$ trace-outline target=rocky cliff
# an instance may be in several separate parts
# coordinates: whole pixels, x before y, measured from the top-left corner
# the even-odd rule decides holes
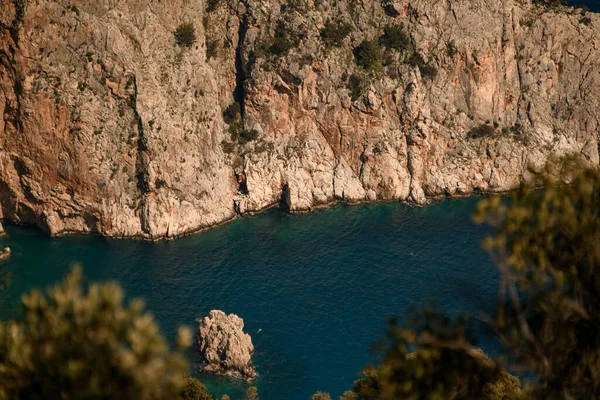
[[[337,0],[0,0],[0,197],[2,220],[36,225],[54,235],[72,232],[89,232],[116,237],[171,238],[211,227],[240,215],[280,204],[297,212],[335,201],[395,200],[425,203],[429,197],[504,191],[516,187],[552,159],[575,153],[591,165],[597,165],[600,110],[600,16],[565,7],[551,9],[522,0]],[[191,47],[177,45],[174,33],[182,23],[194,24],[196,40]]]

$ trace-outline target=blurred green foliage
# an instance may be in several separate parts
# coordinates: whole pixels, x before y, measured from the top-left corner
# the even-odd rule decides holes
[[[465,399],[496,400],[517,398],[521,393],[519,380],[507,372],[498,361],[494,362],[481,351],[473,346],[465,326],[468,320],[462,317],[457,320],[453,320],[429,308],[422,313],[414,313],[402,324],[395,320],[391,320],[386,340],[380,344],[385,351],[381,364],[378,368],[370,367],[363,372],[364,377],[354,382],[354,392],[362,399],[404,399],[408,400],[427,399],[431,400],[452,399]]]
[[[142,301],[134,300],[127,306],[123,306],[124,293],[119,285],[112,283],[91,285],[85,294],[81,284],[81,269],[76,266],[64,281],[49,289],[46,295],[34,289],[22,299],[23,321],[0,322],[0,399],[178,399],[188,366],[182,352],[192,343],[192,332],[186,328],[181,328],[178,333],[176,350],[170,350],[151,314],[145,313]]]
[[[540,379],[529,391],[532,398],[563,399],[598,398],[600,393],[600,172],[596,169],[589,169],[577,174],[572,173],[573,167],[567,164],[557,171],[560,176],[574,176],[567,185],[547,180],[543,191],[534,191],[526,188],[514,194],[509,202],[493,197],[480,203],[476,218],[477,222],[487,222],[496,228],[497,234],[486,240],[485,245],[499,261],[503,282],[498,310],[493,325],[504,345],[516,359],[516,367],[534,374]]]

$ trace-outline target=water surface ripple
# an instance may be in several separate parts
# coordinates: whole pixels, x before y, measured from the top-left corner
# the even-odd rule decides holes
[[[0,272],[12,271],[13,277],[7,290],[0,294],[0,319],[14,317],[20,294],[34,286],[43,287],[60,278],[73,262],[82,262],[87,280],[115,280],[121,283],[130,297],[143,297],[165,333],[171,338],[180,324],[196,327],[196,318],[215,308],[243,317],[256,349],[255,362],[260,376],[257,382],[262,400],[307,399],[319,389],[337,396],[350,387],[364,365],[376,359],[368,348],[384,332],[386,318],[391,314],[404,315],[407,307],[432,301],[453,314],[493,309],[498,281],[489,257],[479,246],[488,228],[474,225],[471,218],[477,199],[441,201],[424,209],[394,203],[337,207],[303,215],[287,215],[275,210],[253,217],[241,219],[203,234],[170,242],[150,243],[79,236],[50,239],[30,228],[7,227],[9,236],[0,240],[0,244],[14,249],[12,259],[0,267]],[[244,389],[243,384],[210,377],[200,377],[218,394],[228,392],[235,399]],[[486,351],[494,352],[495,345],[483,330],[478,329],[480,344]]]

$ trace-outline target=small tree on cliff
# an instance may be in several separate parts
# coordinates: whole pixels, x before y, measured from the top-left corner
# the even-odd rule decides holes
[[[182,352],[191,342],[191,331],[183,328],[179,331],[176,351],[171,351],[150,314],[143,312],[143,304],[139,301],[132,301],[128,307],[123,306],[124,291],[116,284],[93,284],[85,295],[81,286],[81,269],[75,268],[63,282],[50,289],[47,296],[35,290],[22,297],[24,321],[0,322],[0,398],[11,399],[177,399],[188,367]]]
[[[196,35],[194,25],[191,23],[184,23],[179,25],[174,34],[175,39],[178,46],[183,47],[191,47],[195,44],[196,40]]]

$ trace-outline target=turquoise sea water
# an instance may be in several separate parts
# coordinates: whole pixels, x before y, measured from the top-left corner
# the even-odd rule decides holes
[[[304,215],[287,215],[275,210],[253,217],[243,218],[203,234],[169,242],[151,243],[80,236],[51,239],[33,229],[7,226],[8,237],[0,239],[0,246],[9,246],[14,250],[11,260],[0,266],[0,273],[10,271],[13,275],[7,290],[0,294],[0,319],[14,317],[20,294],[34,286],[43,287],[61,278],[73,262],[82,262],[87,280],[118,280],[131,297],[143,297],[165,333],[171,338],[179,325],[197,326],[195,319],[217,308],[243,317],[256,349],[255,361],[259,375],[257,383],[262,400],[307,399],[319,389],[336,396],[349,389],[365,364],[377,358],[368,349],[385,330],[385,319],[392,314],[404,315],[408,307],[434,301],[441,308],[453,313],[473,313],[483,309],[492,312],[498,283],[497,273],[479,244],[489,229],[472,224],[470,217],[478,199],[440,201],[423,209],[395,203],[335,207]],[[244,384],[223,379],[200,376],[215,393],[229,392],[234,400],[244,391]],[[482,348],[491,353],[496,352],[496,345],[481,326],[475,326]],[[188,355],[195,361],[193,348]]]

